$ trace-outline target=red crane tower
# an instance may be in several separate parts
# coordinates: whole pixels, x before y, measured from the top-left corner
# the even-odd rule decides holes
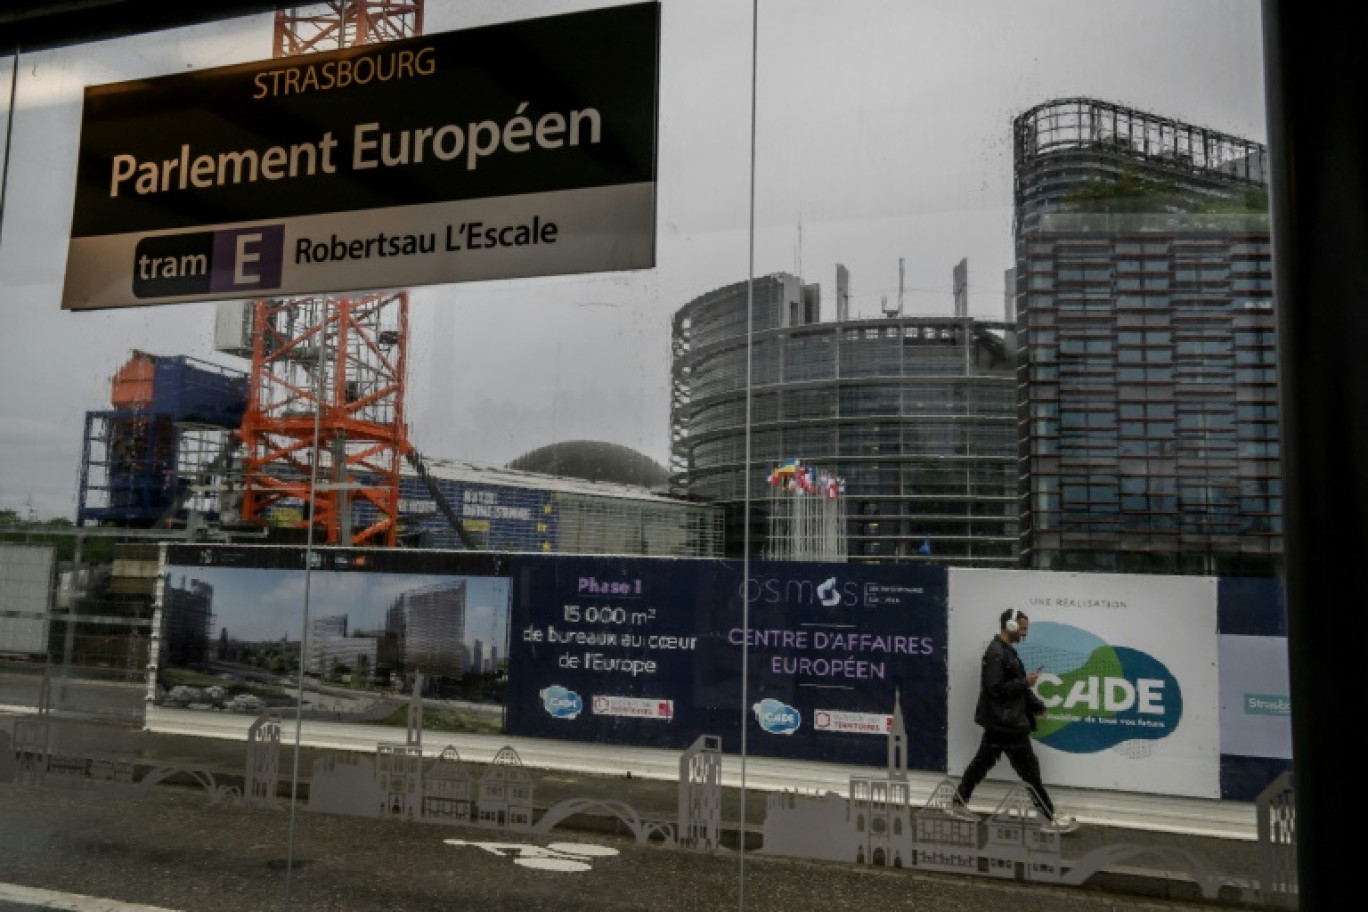
[[[406,290],[357,296],[314,296],[296,299],[255,301],[252,318],[253,348],[247,406],[239,432],[245,448],[242,520],[322,532],[329,544],[394,546],[398,529],[400,461],[414,456],[404,420],[408,296]],[[276,13],[273,44],[275,58],[326,51],[420,35],[424,0],[335,0],[314,6]]]
[[[278,58],[413,37],[422,34],[423,0],[331,0],[314,6],[276,12],[273,56]]]

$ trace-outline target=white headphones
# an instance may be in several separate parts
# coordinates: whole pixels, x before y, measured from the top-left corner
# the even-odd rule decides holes
[[[1012,608],[1009,612],[1008,616],[1003,626],[1006,631],[1010,633],[1014,633],[1018,632],[1019,628],[1018,618],[1020,614],[1019,610]]]

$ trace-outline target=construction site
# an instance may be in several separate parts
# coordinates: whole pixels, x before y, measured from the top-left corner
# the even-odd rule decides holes
[[[401,290],[220,302],[214,313],[212,357],[134,349],[109,379],[109,397],[84,413],[75,524],[15,522],[0,528],[0,588],[43,573],[32,598],[11,605],[0,633],[0,654],[17,660],[43,660],[141,673],[148,660],[160,542],[194,542],[282,544],[346,548],[414,548],[520,552],[709,557],[722,553],[722,513],[716,506],[669,496],[666,471],[633,449],[597,441],[553,441],[504,467],[443,460],[423,452],[405,414],[409,340],[409,293]],[[351,0],[275,12],[271,56],[282,59],[423,35],[423,1]],[[36,571],[26,549],[53,547],[55,558]],[[51,597],[53,622],[39,622]]]

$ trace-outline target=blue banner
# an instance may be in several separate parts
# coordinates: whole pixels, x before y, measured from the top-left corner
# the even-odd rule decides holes
[[[528,557],[515,558],[505,727],[509,734],[685,749],[699,733],[712,733],[712,708],[697,686],[695,669],[711,638],[700,594],[712,588],[701,584],[721,567],[720,563],[650,559]]]
[[[946,750],[946,577],[943,569],[755,562],[745,582],[739,564],[715,561],[522,557],[514,559],[507,729],[513,735],[683,748],[701,734],[720,735],[725,751],[739,751],[742,725],[746,725],[748,750],[757,755],[878,765],[886,760],[887,738],[896,702],[906,728],[908,765],[912,769],[944,770]]]
[[[553,552],[559,549],[558,498],[556,492],[538,488],[473,482],[437,477],[433,480],[478,550],[502,552]],[[419,477],[405,476],[400,478],[400,505],[407,531],[417,533],[424,548],[459,550],[465,548],[458,534],[440,511],[431,493]]]
[[[721,634],[719,648],[703,658],[712,662],[708,677],[719,683],[715,694],[735,712],[743,691],[748,750],[758,755],[880,765],[886,761],[888,731],[896,702],[906,729],[908,768],[944,771],[946,755],[947,660],[947,578],[943,568],[753,562],[746,588],[748,610],[743,612],[739,591],[713,594],[713,624]],[[748,671],[744,690],[739,676],[743,666]]]

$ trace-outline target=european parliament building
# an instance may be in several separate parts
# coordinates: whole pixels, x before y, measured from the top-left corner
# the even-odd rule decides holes
[[[1036,569],[1275,576],[1282,563],[1282,503],[1271,242],[1267,209],[1265,149],[1253,141],[1096,100],[1076,98],[1043,103],[1014,119],[1017,315],[1020,381],[1022,562]]]
[[[672,335],[672,492],[725,506],[727,554],[740,555],[745,537],[743,520],[749,470],[752,556],[765,554],[767,474],[783,460],[798,459],[844,479],[847,560],[865,562],[934,562],[1010,568],[1018,563],[1016,381],[1005,325],[961,316],[902,316],[852,320],[846,318],[845,270],[838,266],[837,320],[822,323],[819,288],[784,272],[756,279],[750,302],[745,281],[716,289],[688,303],[675,314]],[[752,382],[750,462],[746,460],[748,305],[752,313],[749,355]]]

